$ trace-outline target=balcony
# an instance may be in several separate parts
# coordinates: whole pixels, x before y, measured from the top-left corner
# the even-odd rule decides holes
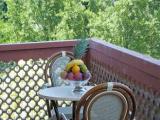
[[[71,40],[69,41],[48,42],[34,43],[16,44],[0,45],[0,61],[6,62],[13,62],[10,67],[6,67],[6,69],[1,68],[0,75],[0,118],[4,120],[24,120],[22,119],[31,120],[31,119],[38,120],[43,119],[48,120],[47,112],[47,108],[44,100],[38,97],[37,92],[42,86],[45,82],[44,75],[44,70],[47,60],[52,54],[62,50],[72,51],[73,47],[77,41]],[[92,76],[91,81],[97,84],[110,81],[115,81],[123,83],[129,86],[133,91],[136,98],[137,103],[136,120],[160,120],[160,61],[124,48],[107,43],[103,41],[91,38],[90,43],[89,50],[85,58],[87,64],[91,72]],[[63,106],[69,105],[66,103],[59,103]]]

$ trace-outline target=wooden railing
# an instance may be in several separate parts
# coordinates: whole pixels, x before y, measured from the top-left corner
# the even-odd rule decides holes
[[[44,78],[44,70],[47,60],[47,58],[58,51],[66,50],[67,51],[71,51],[74,45],[75,45],[75,41],[62,41],[60,42],[48,42],[36,43],[16,44],[0,45],[0,61],[2,61],[6,63],[11,61],[15,63],[9,67],[8,67],[2,71],[0,71],[0,119],[5,120],[48,120],[47,112],[47,108],[44,100],[40,98],[39,98],[37,94],[40,88],[42,88],[43,84],[46,83],[46,82]]]
[[[112,81],[115,81],[123,83],[129,86],[133,91],[136,98],[137,105],[136,120],[159,120],[160,118],[160,60],[157,60],[130,50],[107,43],[103,41],[95,40],[97,39],[92,39],[90,43],[90,48],[88,56],[88,64],[92,73],[92,80],[97,83]]]
[[[8,62],[11,61],[15,61],[16,63],[14,67],[8,68],[0,73],[0,118],[3,118],[4,120],[13,119],[47,119],[45,102],[37,96],[37,92],[45,82],[43,74],[46,62],[48,57],[55,52],[63,50],[72,51],[73,46],[75,45],[75,41],[60,41],[58,42],[48,42],[36,43],[16,44],[0,45],[0,61]],[[123,83],[129,86],[134,92],[136,98],[137,104],[137,109],[136,120],[160,120],[160,61],[126,49],[107,43],[103,41],[91,38],[90,41],[89,51],[88,52],[85,59],[88,66],[92,74],[92,82],[99,83],[111,81],[115,81]]]
[[[27,60],[31,59],[35,59],[35,60],[40,58],[45,59],[51,56],[52,54],[58,52],[56,51],[66,50],[71,51],[73,46],[75,45],[75,41],[71,40],[70,41],[66,41],[50,42],[39,42],[31,43],[15,44],[1,44],[0,47],[0,60],[5,61],[19,61],[20,59]]]

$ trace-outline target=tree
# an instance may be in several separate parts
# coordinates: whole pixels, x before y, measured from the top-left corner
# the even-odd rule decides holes
[[[92,20],[90,25],[92,28],[92,33],[91,31],[92,36],[95,36],[100,37],[107,40],[108,41],[122,46],[148,55],[152,55],[154,57],[160,57],[158,53],[159,50],[160,52],[160,41],[159,43],[160,35],[160,21],[159,17],[160,13],[160,7],[157,7],[160,3],[158,5],[158,0],[151,1],[149,0],[141,0],[143,1],[135,0],[120,0],[115,2],[114,6],[110,5],[106,6],[106,9],[103,11],[99,11],[97,16]]]
[[[6,15],[6,14],[8,10],[6,2],[4,0],[0,0],[0,19],[4,20],[4,21],[8,19]]]
[[[0,11],[0,37],[1,43],[8,42],[20,42],[37,41],[41,41],[65,39],[74,39],[92,37],[98,37],[107,40],[107,41],[133,50],[138,51],[144,54],[150,55],[154,57],[160,58],[160,53],[159,55],[160,47],[160,4],[159,0],[71,0],[49,0],[45,1],[39,0],[1,0],[0,3],[1,10]]]

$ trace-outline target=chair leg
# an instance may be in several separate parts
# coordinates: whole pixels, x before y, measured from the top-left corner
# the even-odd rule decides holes
[[[51,118],[51,110],[49,104],[49,100],[46,99],[46,102],[48,114],[49,118]]]
[[[52,100],[51,102],[51,106],[55,107],[54,108],[57,120],[60,120],[60,114],[59,116],[58,106],[57,102]]]
[[[72,119],[75,120],[75,113],[77,102],[75,101],[73,101],[72,112]]]

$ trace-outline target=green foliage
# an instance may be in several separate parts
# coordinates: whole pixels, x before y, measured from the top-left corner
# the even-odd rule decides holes
[[[115,2],[114,6],[112,5],[108,5],[105,10],[97,12],[99,16],[90,20],[91,34],[92,36],[96,36],[104,39],[115,44],[123,46],[123,47],[135,50],[145,54],[149,54],[155,57],[160,57],[159,53],[160,49],[160,18],[159,20],[160,14],[160,2],[157,0],[151,1],[153,0],[140,0],[142,1],[136,0],[120,0],[116,2]]]
[[[63,2],[61,1],[57,1],[49,0],[45,1],[37,0],[15,0],[14,2],[10,0],[8,3],[10,9],[9,14],[10,20],[9,20],[13,25],[14,33],[16,41],[24,42],[25,41],[34,41],[49,40],[53,39],[52,34],[54,34],[56,25],[60,22],[61,22],[61,17],[57,16],[58,12],[63,9]]]
[[[16,63],[11,61],[12,62],[5,63],[7,62],[0,61],[0,72],[1,72],[7,69],[8,68],[13,68],[14,67]]]
[[[160,59],[160,53],[159,55],[160,47],[160,4],[159,0],[49,0],[45,1],[39,0],[0,0],[0,42],[3,43],[24,42],[33,41],[42,41],[65,39],[75,39],[92,37],[96,37],[104,39],[109,42],[152,56]]]
[[[8,20],[7,19],[6,13],[8,9],[7,10],[7,5],[5,1],[4,0],[0,0],[0,19],[4,20]]]
[[[88,9],[87,11],[84,6],[82,6],[81,2],[73,1],[68,0],[67,4],[65,5],[64,10],[66,12],[62,12],[59,14],[62,18],[62,19],[61,23],[57,26],[57,36],[56,36],[57,38],[66,39],[72,39],[85,38],[89,37],[89,31],[88,24],[88,20],[91,15],[91,13]]]

